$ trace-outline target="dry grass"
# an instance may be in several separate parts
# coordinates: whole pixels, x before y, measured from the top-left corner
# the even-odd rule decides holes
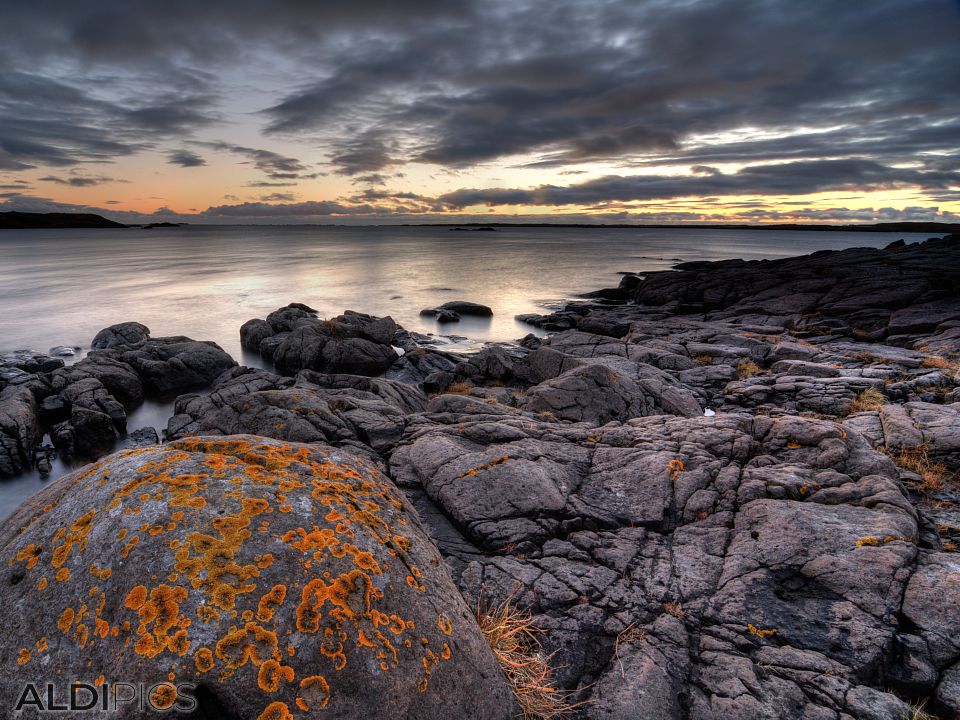
[[[938,355],[931,355],[923,358],[920,365],[921,368],[946,370],[954,372],[960,370],[960,361],[948,358]]]
[[[743,360],[736,365],[736,369],[738,376],[741,380],[747,379],[759,373],[761,369],[756,363],[750,360]]]
[[[713,356],[705,354],[699,354],[691,358],[694,363],[699,366],[707,366],[712,364],[713,360]]]
[[[911,706],[909,713],[903,715],[901,720],[938,720],[938,717],[927,712],[925,709],[926,704],[928,700],[924,699],[918,703]]]
[[[541,631],[533,624],[529,611],[516,609],[509,598],[501,604],[485,608],[479,607],[476,613],[478,623],[516,697],[524,720],[559,720],[570,717],[571,713],[583,703],[570,703],[571,693],[554,687],[550,657],[543,654],[538,637]]]
[[[850,408],[850,414],[878,410],[886,403],[887,399],[883,393],[874,388],[868,388],[860,393],[852,402]]]
[[[916,489],[922,493],[927,494],[942,491],[949,475],[947,468],[943,463],[933,461],[929,456],[929,447],[925,444],[910,448],[903,448],[896,454],[889,452],[887,453],[897,465],[920,476],[921,480]]]
[[[472,385],[466,382],[456,382],[448,386],[443,394],[466,395],[470,395],[472,389]]]
[[[682,620],[687,619],[689,616],[687,612],[683,610],[681,604],[675,601],[663,603],[663,610],[668,614]]]
[[[861,351],[849,355],[850,359],[864,363],[873,363],[880,362],[881,358],[867,351]]]
[[[620,646],[623,644],[632,644],[640,642],[644,640],[647,634],[646,630],[639,628],[634,624],[631,624],[618,634],[615,641],[614,648],[614,655],[619,665],[621,677],[625,680],[625,673],[623,664],[620,658]]]

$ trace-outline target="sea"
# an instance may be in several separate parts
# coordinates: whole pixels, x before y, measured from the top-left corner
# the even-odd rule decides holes
[[[491,232],[432,226],[194,226],[163,229],[0,230],[0,352],[29,349],[45,352],[56,345],[76,348],[72,362],[82,357],[98,330],[126,320],[147,324],[153,336],[182,335],[216,342],[242,364],[263,366],[259,358],[240,349],[239,326],[291,302],[306,303],[328,318],[348,309],[392,317],[406,329],[433,335],[449,349],[467,349],[482,341],[512,341],[538,330],[514,319],[517,314],[550,312],[584,292],[617,285],[623,274],[667,270],[681,261],[779,258],[828,249],[884,246],[898,239],[916,243],[929,234],[813,231],[667,228],[500,227]],[[419,311],[452,300],[467,300],[491,306],[495,315],[490,319],[467,318],[454,325],[440,325]],[[0,482],[0,518],[9,514],[23,499],[47,483],[36,472]],[[172,405],[148,402],[130,414],[127,429],[164,428]],[[70,465],[57,460],[51,478],[71,470]]]

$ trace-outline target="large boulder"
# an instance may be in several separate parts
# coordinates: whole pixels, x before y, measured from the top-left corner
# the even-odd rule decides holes
[[[0,660],[6,669],[0,682],[3,698],[17,698],[26,683],[54,683],[63,694],[71,680],[155,684],[149,699],[160,706],[183,699],[177,685],[196,697],[199,717],[269,719],[328,715],[346,720],[475,718],[506,720],[513,715],[513,699],[491,652],[438,553],[422,531],[416,513],[389,480],[359,459],[330,448],[236,436],[180,440],[165,446],[126,451],[64,477],[33,497],[0,527],[0,545],[6,576],[0,584],[0,613],[5,630],[0,646]],[[91,711],[89,717],[119,716]]]

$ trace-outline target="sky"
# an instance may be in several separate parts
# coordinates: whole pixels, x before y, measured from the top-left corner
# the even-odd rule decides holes
[[[487,220],[619,223],[960,221],[960,0],[271,0],[47,0],[4,3],[0,25],[0,211],[94,211],[122,221],[169,220],[203,223],[364,223]]]

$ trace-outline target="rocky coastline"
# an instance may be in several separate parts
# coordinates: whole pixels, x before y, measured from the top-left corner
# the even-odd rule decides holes
[[[282,719],[322,707],[338,718],[510,718],[518,711],[469,610],[507,601],[530,612],[556,676],[580,719],[744,720],[789,718],[902,720],[921,708],[936,718],[958,717],[960,701],[960,234],[919,243],[830,251],[777,261],[685,263],[670,271],[633,275],[549,314],[521,318],[549,333],[463,355],[441,351],[388,318],[351,311],[323,320],[311,306],[295,302],[239,328],[242,344],[273,370],[242,367],[216,344],[184,337],[151,337],[148,327],[132,321],[98,332],[86,357],[70,365],[51,353],[0,355],[0,479],[20,474],[58,453],[97,462],[51,483],[0,524],[5,576],[1,585],[3,696],[48,672],[90,678],[128,668],[145,681],[157,677],[198,684],[201,717]],[[126,435],[127,415],[148,397],[176,401],[167,427]],[[466,302],[424,311],[436,315],[477,313]]]

